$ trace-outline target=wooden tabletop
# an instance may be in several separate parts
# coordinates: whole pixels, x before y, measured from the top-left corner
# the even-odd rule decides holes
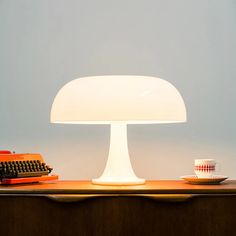
[[[223,194],[236,194],[236,180],[228,180],[218,185],[192,185],[185,182],[181,180],[159,180],[155,181],[147,181],[145,185],[127,186],[109,186],[95,185],[90,182],[92,181],[58,181],[45,183],[23,184],[10,186],[2,185],[0,187],[0,194],[61,194],[101,194],[99,193],[108,194],[172,194],[210,194],[214,193]]]

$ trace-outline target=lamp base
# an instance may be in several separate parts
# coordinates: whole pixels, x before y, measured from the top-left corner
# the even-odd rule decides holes
[[[103,173],[100,178],[94,179],[92,181],[93,184],[106,185],[136,185],[145,184],[145,179],[139,178],[135,175],[131,164],[129,155],[128,151],[127,138],[127,127],[126,123],[122,123],[112,123],[111,128],[110,145],[109,154],[105,169]]]
[[[99,178],[95,179],[92,179],[92,183],[94,184],[101,185],[119,186],[124,185],[140,185],[145,184],[146,180],[144,179],[138,179],[140,178],[130,180],[126,179],[123,180],[119,179],[108,179]]]

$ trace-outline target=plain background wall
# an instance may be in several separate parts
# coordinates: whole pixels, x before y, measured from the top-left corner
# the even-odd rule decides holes
[[[109,145],[109,125],[62,125],[50,124],[49,120],[51,105],[56,94],[63,85],[73,79],[83,76],[93,75],[128,74],[156,76],[168,80],[176,86],[185,100],[188,112],[188,122],[181,124],[149,125],[130,125],[128,129],[129,149],[134,169],[138,176],[150,179],[178,179],[180,175],[193,174],[193,160],[197,158],[216,158],[221,165],[221,174],[236,178],[236,107],[236,0],[230,0],[171,0],[123,0],[115,1],[43,0],[39,1],[25,0],[0,0],[0,149],[9,149],[18,152],[39,152],[54,168],[54,173],[58,173],[62,179],[89,179],[100,176],[107,158]]]

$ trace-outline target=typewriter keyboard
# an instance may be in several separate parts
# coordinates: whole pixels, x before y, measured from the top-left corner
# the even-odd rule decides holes
[[[1,179],[6,178],[16,178],[33,177],[37,177],[45,175],[48,175],[52,170],[52,168],[43,163],[39,160],[25,160],[23,161],[4,161],[0,162],[0,177]]]

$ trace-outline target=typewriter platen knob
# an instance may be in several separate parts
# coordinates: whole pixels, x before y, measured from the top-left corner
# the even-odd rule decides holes
[[[50,174],[53,169],[51,166],[47,165],[46,166],[46,167],[48,170]]]

